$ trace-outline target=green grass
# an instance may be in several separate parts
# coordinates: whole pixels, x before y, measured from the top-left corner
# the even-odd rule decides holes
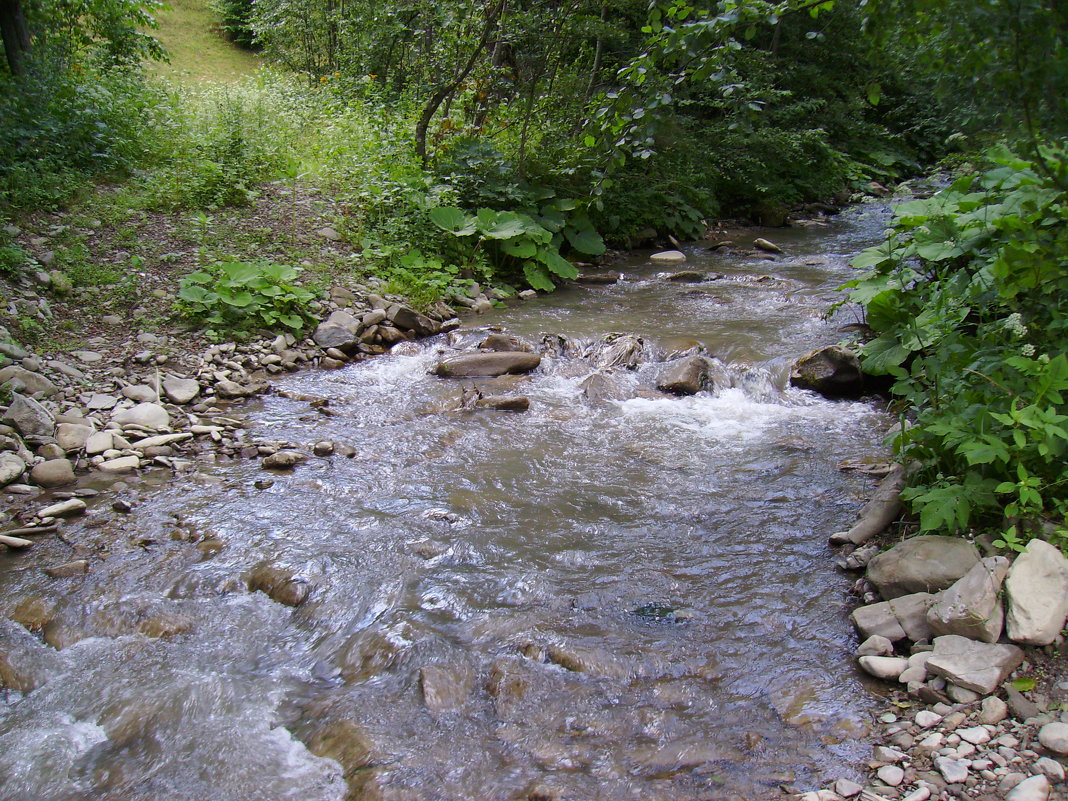
[[[208,0],[170,0],[168,8],[157,15],[159,27],[154,33],[169,54],[170,62],[150,65],[151,72],[180,81],[206,82],[230,82],[239,80],[253,73],[263,64],[263,60],[255,54],[235,46],[226,39],[219,29],[219,16],[208,6]]]

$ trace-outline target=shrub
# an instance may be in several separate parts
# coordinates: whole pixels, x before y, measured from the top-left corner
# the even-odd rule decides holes
[[[210,338],[219,338],[225,335],[244,335],[255,329],[275,331],[280,324],[295,333],[302,330],[313,318],[307,306],[314,296],[312,292],[296,284],[300,269],[265,261],[248,262],[234,261],[220,261],[201,271],[195,272],[181,279],[179,293],[179,313],[209,327],[206,332]]]
[[[893,376],[893,392],[915,424],[895,439],[900,458],[920,463],[907,494],[924,531],[992,526],[1002,531],[1000,545],[1016,549],[1042,528],[1068,545],[1068,358],[1068,153],[1061,146],[1044,148],[1039,159],[1025,160],[1005,151],[993,154],[984,172],[964,177],[931,198],[897,206],[893,230],[884,243],[861,254],[853,264],[870,272],[849,284],[851,300],[863,305],[873,338],[862,347],[863,366],[869,373]]]

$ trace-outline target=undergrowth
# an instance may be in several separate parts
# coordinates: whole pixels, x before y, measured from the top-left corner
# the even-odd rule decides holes
[[[892,376],[894,394],[908,423],[893,442],[902,460],[919,465],[904,496],[918,514],[922,532],[996,530],[1000,547],[1017,550],[1035,536],[1047,537],[1064,549],[1068,544],[1068,224],[1068,153],[1063,144],[1043,147],[1035,157],[1025,158],[1003,149],[990,154],[984,167],[928,199],[911,201],[895,208],[893,230],[882,244],[861,254],[852,264],[869,272],[849,284],[851,301],[863,305],[872,337],[862,348],[863,369],[872,374]]]

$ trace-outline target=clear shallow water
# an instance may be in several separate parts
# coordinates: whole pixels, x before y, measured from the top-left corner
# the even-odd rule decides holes
[[[0,556],[0,654],[34,689],[0,696],[0,799],[233,799],[516,799],[539,787],[568,799],[763,799],[784,781],[804,787],[849,772],[866,755],[866,718],[873,703],[852,666],[846,578],[834,571],[825,537],[851,520],[871,482],[838,472],[837,462],[874,453],[886,421],[870,407],[783,388],[789,363],[803,352],[841,337],[821,314],[849,270],[846,260],[882,232],[885,210],[876,205],[849,212],[822,229],[769,232],[788,254],[774,261],[689,250],[686,266],[726,277],[697,284],[667,283],[640,253],[613,267],[626,279],[610,287],[575,287],[468,322],[469,330],[341,371],[295,374],[250,410],[250,438],[310,444],[326,438],[355,447],[356,458],[315,458],[261,490],[253,483],[267,475],[254,461],[217,465],[195,478],[158,478],[126,518],[105,509],[68,528],[67,539],[92,555],[90,575],[54,582],[38,568],[71,557],[68,545],[47,540],[28,554]],[[479,342],[486,325],[536,342],[548,334],[570,337],[564,354],[547,357],[532,377],[485,384],[484,391],[529,396],[530,412],[457,411],[464,383],[426,375],[442,351]],[[732,385],[681,400],[655,393],[656,359],[697,342],[722,361]],[[250,572],[267,561],[309,582],[309,600],[293,610],[245,588]],[[599,370],[596,344],[608,331],[639,335],[646,346],[634,369]],[[43,642],[16,622],[34,602],[49,608]],[[582,384],[594,373],[605,376],[615,400],[589,400]],[[425,688],[444,693],[447,709],[427,709]],[[330,417],[309,405],[314,397],[330,399]]]

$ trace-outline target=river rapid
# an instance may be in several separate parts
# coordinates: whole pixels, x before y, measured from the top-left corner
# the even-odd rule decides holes
[[[723,253],[687,246],[684,266],[655,266],[640,252],[610,267],[624,279],[611,285],[575,286],[466,321],[464,328],[337,371],[306,371],[280,379],[275,392],[234,412],[247,418],[249,441],[336,442],[353,446],[356,456],[314,457],[289,473],[267,473],[253,460],[206,465],[191,477],[154,472],[123,493],[136,507],[128,516],[110,512],[104,495],[88,516],[26,553],[0,555],[0,638],[8,661],[30,678],[24,692],[0,689],[0,798],[4,801],[339,801],[346,798],[429,801],[762,799],[852,773],[868,753],[868,719],[877,702],[852,664],[849,579],[834,568],[826,536],[848,524],[874,484],[870,478],[838,470],[839,462],[877,456],[888,421],[872,404],[829,400],[787,386],[789,365],[799,354],[838,340],[851,317],[822,318],[854,255],[877,239],[888,221],[886,206],[871,203],[814,226],[763,232],[785,251],[768,261],[743,246]],[[544,350],[541,366],[529,376],[470,383],[427,374],[443,353],[476,348],[492,326]],[[654,390],[660,362],[697,344],[723,364],[716,389],[680,399]],[[294,609],[248,589],[248,576],[265,562],[293,575],[308,588],[308,599]],[[523,394],[531,408],[521,413],[464,409],[474,383],[486,394]],[[55,580],[39,568],[71,557],[70,543],[94,553],[88,576]],[[720,276],[697,284],[669,281],[659,274],[678,268]],[[36,616],[48,624],[36,633],[10,619]]]

